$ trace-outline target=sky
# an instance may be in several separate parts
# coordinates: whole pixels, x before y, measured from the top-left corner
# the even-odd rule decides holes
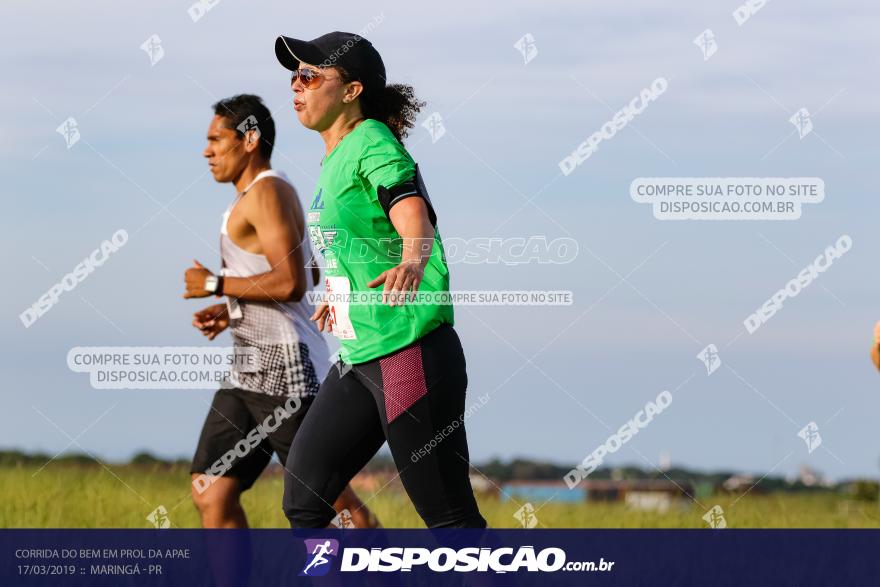
[[[189,322],[203,301],[182,300],[182,275],[193,259],[217,268],[219,221],[234,188],[214,183],[201,156],[213,101],[239,92],[259,94],[273,111],[278,132],[272,165],[288,174],[307,205],[320,169],[323,141],[294,118],[288,73],[277,64],[272,47],[278,34],[310,39],[332,30],[362,31],[383,55],[390,81],[412,84],[426,105],[405,144],[420,165],[446,239],[574,239],[578,253],[567,263],[455,263],[449,266],[455,290],[571,290],[572,305],[539,307],[457,307],[455,323],[467,355],[470,404],[486,393],[489,399],[466,420],[472,462],[526,457],[575,466],[665,389],[673,403],[605,462],[653,467],[667,459],[675,466],[793,476],[804,464],[833,479],[878,476],[880,445],[874,432],[880,407],[880,377],[867,358],[874,324],[878,319],[876,263],[878,83],[870,57],[877,54],[876,13],[866,2],[813,3],[769,2],[738,25],[738,2],[448,2],[426,8],[400,2],[321,5],[221,0],[208,9],[185,2],[67,2],[54,8],[15,0],[3,3],[0,167],[6,213],[0,218],[5,270],[2,348],[5,407],[0,412],[0,448],[56,453],[87,451],[103,459],[122,460],[143,449],[167,457],[191,456],[211,398],[211,390],[97,390],[67,366],[67,351],[78,346],[194,346],[206,344]],[[821,178],[825,185],[825,201],[805,205],[798,220],[661,220],[629,195],[630,182],[642,177]],[[18,316],[119,228],[130,234],[127,243],[27,329]],[[844,234],[853,246],[751,335],[742,322]],[[661,76],[667,89],[566,176],[558,163]],[[76,120],[80,140],[69,147],[57,129],[70,116]],[[790,119],[801,107],[809,110],[813,129],[802,137]],[[712,373],[696,355],[714,343],[721,363]],[[694,39],[710,28],[717,50],[707,58]],[[446,132],[438,138],[421,124],[437,112]],[[797,433],[813,422],[822,442],[809,446]],[[140,48],[158,34],[161,59]],[[528,34],[529,53],[515,47]]]

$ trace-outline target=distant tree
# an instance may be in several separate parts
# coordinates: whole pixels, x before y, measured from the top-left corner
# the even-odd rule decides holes
[[[166,460],[161,459],[146,451],[142,451],[134,455],[130,460],[130,464],[137,465],[160,465],[168,464]]]

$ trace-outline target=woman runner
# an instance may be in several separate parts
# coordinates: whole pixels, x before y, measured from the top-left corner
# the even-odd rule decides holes
[[[469,481],[469,457],[463,419],[467,379],[464,353],[453,325],[453,306],[436,298],[449,293],[449,277],[435,215],[416,164],[401,143],[421,107],[409,85],[386,85],[384,62],[370,42],[356,34],[333,32],[310,41],[279,37],[274,48],[279,62],[293,73],[294,108],[302,125],[321,134],[327,148],[307,218],[309,237],[325,259],[326,287],[332,303],[319,306],[312,319],[340,339],[340,363],[328,374],[294,441],[288,458],[283,507],[292,527],[325,528],[335,515],[332,504],[349,482],[387,441],[404,487],[427,527],[485,527]],[[381,300],[365,302],[355,296],[381,291]],[[435,298],[414,300],[415,293]]]

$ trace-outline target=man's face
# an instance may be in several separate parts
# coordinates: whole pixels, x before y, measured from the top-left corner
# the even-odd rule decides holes
[[[239,137],[236,131],[227,127],[227,120],[216,114],[211,121],[207,134],[207,146],[203,153],[204,157],[208,159],[209,167],[216,181],[221,183],[232,182],[239,176],[247,164],[247,155],[244,145],[244,139]]]
[[[332,68],[321,68],[300,62],[299,69],[307,69],[320,75],[313,85],[318,87],[306,88],[299,78],[293,83],[292,88],[295,94],[294,105],[298,119],[305,127],[319,132],[329,127],[343,109],[343,102],[348,84],[343,83],[338,71]]]

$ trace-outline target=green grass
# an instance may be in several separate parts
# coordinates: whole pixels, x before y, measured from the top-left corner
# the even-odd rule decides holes
[[[194,528],[199,526],[199,519],[189,497],[189,474],[185,467],[165,467],[111,466],[109,471],[102,467],[52,463],[42,469],[35,466],[0,466],[0,528],[151,528],[145,517],[158,505],[165,505],[174,527]],[[764,495],[751,493],[737,500],[736,496],[721,495],[700,499],[705,509],[720,504],[730,528],[843,528],[880,527],[880,510],[877,503],[852,500],[833,493],[789,494],[780,493]],[[694,528],[707,527],[702,518],[705,510],[696,504],[663,513],[633,510],[620,503],[592,503],[568,504],[551,502],[546,504],[535,503],[540,528]],[[279,477],[263,477],[242,498],[252,528],[288,528],[280,507],[283,480]],[[387,528],[419,528],[423,525],[405,494],[392,488],[375,495],[361,495]],[[479,500],[482,513],[492,527],[519,527],[513,516],[520,504],[482,496]]]

